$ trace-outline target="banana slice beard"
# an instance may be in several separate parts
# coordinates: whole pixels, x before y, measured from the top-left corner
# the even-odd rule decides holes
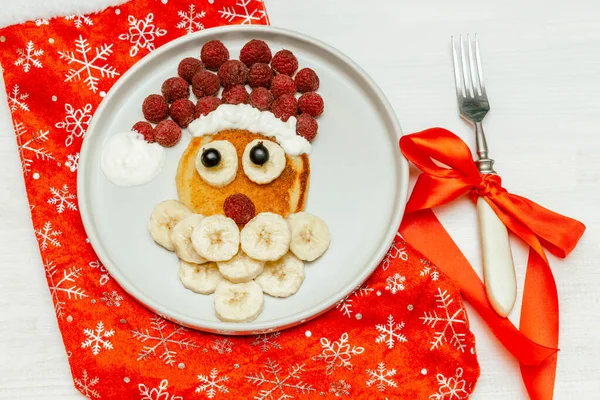
[[[305,278],[304,263],[291,253],[287,253],[284,257],[276,261],[266,263],[263,271],[255,280],[262,288],[263,292],[274,297],[279,297],[283,298],[288,297],[296,293],[301,286]]]
[[[236,176],[238,167],[238,159],[237,152],[233,144],[225,140],[217,140],[208,143],[201,147],[198,151],[195,162],[197,171],[202,179],[208,184],[214,187],[220,188],[232,183]],[[218,151],[221,158],[219,164],[213,167],[206,167],[202,162],[202,155],[204,151],[209,149],[214,149]]]
[[[239,249],[240,234],[239,229],[235,222],[230,218],[220,215],[205,217],[193,230],[191,236],[192,244],[197,253],[201,256],[210,261],[225,261],[229,260],[236,255]]]
[[[152,237],[155,242],[171,252],[175,250],[171,237],[171,231],[176,224],[192,213],[185,205],[176,200],[167,200],[160,203],[155,206],[151,215],[148,228]]]
[[[264,266],[264,261],[255,260],[250,257],[240,250],[231,260],[219,262],[217,263],[220,273],[228,280],[233,283],[241,283],[250,281],[260,274],[263,270]]]
[[[214,298],[215,313],[220,320],[226,322],[252,322],[262,311],[264,303],[264,297],[262,289],[257,283],[253,281],[242,283],[232,283],[226,280],[222,280],[216,287]]]
[[[180,279],[185,288],[200,294],[212,294],[215,290],[217,286],[223,279],[215,263],[208,263],[200,265],[181,261],[179,266],[178,273]]]
[[[330,234],[327,226],[323,220],[311,214],[303,212],[288,215],[288,221],[291,232],[291,238],[290,249],[299,260],[312,261],[321,256],[328,248],[330,244]]]
[[[190,214],[175,225],[171,231],[171,240],[173,244],[176,255],[182,260],[190,263],[201,264],[205,263],[208,261],[198,254],[192,245],[191,236],[193,230],[204,218],[204,216],[197,214]]]
[[[258,184],[266,184],[274,180],[279,177],[285,168],[286,164],[286,158],[284,150],[276,143],[269,140],[265,140],[255,139],[246,145],[242,158],[242,164],[244,172],[250,180]],[[269,155],[268,161],[262,165],[258,165],[252,162],[250,158],[250,153],[253,147],[260,143],[261,143],[267,148]]]
[[[269,212],[265,212],[257,215],[245,225],[241,232],[241,245],[244,252],[253,259],[263,261],[276,261],[288,252],[291,239],[291,234],[287,222],[279,215]]]

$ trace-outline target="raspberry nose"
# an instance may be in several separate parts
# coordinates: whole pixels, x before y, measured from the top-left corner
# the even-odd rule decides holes
[[[223,209],[226,216],[234,220],[239,225],[243,225],[250,221],[256,215],[255,205],[249,197],[241,193],[237,193],[227,197],[224,202]]]

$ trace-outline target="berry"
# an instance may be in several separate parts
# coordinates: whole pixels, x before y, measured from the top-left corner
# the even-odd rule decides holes
[[[220,152],[216,149],[212,148],[208,148],[208,149],[203,150],[201,157],[201,161],[204,166],[208,168],[212,168],[217,166],[220,162],[221,160],[221,156]]]
[[[307,68],[303,68],[296,74],[295,79],[296,86],[299,92],[303,93],[316,91],[319,87],[320,81],[314,70]]]
[[[248,76],[248,68],[241,62],[237,60],[229,60],[222,64],[218,71],[218,76],[220,80],[223,87],[226,88],[236,85],[243,85],[246,83]]]
[[[277,52],[273,57],[271,61],[271,67],[277,72],[281,74],[289,75],[290,77],[294,74],[298,67],[298,60],[291,51],[283,49]]]
[[[249,95],[244,85],[235,85],[224,90],[222,94],[222,102],[225,104],[232,104],[236,105],[242,103],[247,104],[249,100]]]
[[[143,135],[144,139],[149,143],[151,143],[155,142],[154,131],[154,129],[151,124],[145,121],[137,121],[133,126],[131,130],[137,132],[142,135]]]
[[[206,115],[213,111],[221,105],[221,101],[219,98],[212,96],[205,96],[207,97],[200,98],[196,104],[194,117],[197,118],[202,115]]]
[[[292,95],[296,93],[296,85],[293,79],[287,75],[279,74],[273,78],[271,85],[271,92],[275,98],[277,98],[284,94],[292,94]]]
[[[248,80],[249,84],[252,88],[261,87],[269,88],[273,79],[274,73],[272,69],[267,64],[263,63],[255,63],[250,67],[248,76]]]
[[[156,142],[165,147],[172,147],[178,143],[181,137],[182,133],[181,129],[174,121],[170,120],[167,120],[159,122],[155,128],[155,134]]]
[[[298,104],[297,100],[293,95],[289,94],[284,94],[275,100],[272,105],[272,111],[275,116],[286,122],[291,116],[295,116],[297,114]]]
[[[201,52],[201,59],[204,64],[207,68],[212,70],[217,71],[222,64],[229,59],[229,53],[227,49],[221,41],[217,40],[211,40],[203,45]]]
[[[161,89],[162,93],[166,100],[170,103],[178,99],[183,98],[188,98],[190,93],[189,86],[188,82],[182,78],[178,76],[179,77],[173,77],[168,79],[162,84]]]
[[[270,49],[266,42],[261,40],[257,40],[253,39],[244,45],[240,52],[240,56],[239,58],[247,67],[251,67],[254,63],[269,63],[271,60],[272,54]]]
[[[261,111],[265,111],[270,109],[272,104],[274,100],[274,97],[270,91],[263,87],[258,87],[253,90],[250,95],[250,104],[254,107]]]
[[[234,220],[239,225],[243,225],[249,222],[256,214],[255,206],[250,198],[245,195],[240,193],[236,193],[227,197],[224,202],[223,208],[226,216]]]
[[[145,119],[151,122],[156,123],[160,122],[168,117],[169,108],[168,104],[166,100],[163,96],[156,94],[151,94],[145,98],[142,107],[142,111]]]
[[[178,66],[178,75],[189,83],[191,83],[194,75],[198,72],[204,69],[203,63],[198,59],[191,57],[186,58],[182,59]]]
[[[189,124],[194,118],[195,110],[195,106],[193,102],[188,99],[179,99],[171,104],[170,111],[170,115],[173,120],[182,128],[186,128]]]
[[[192,79],[192,91],[196,97],[200,98],[206,96],[212,96],[217,94],[220,89],[220,82],[219,77],[215,74],[205,70],[196,73]]]
[[[302,113],[307,113],[314,117],[318,116],[323,113],[324,107],[324,103],[322,97],[318,94],[314,92],[309,92],[304,94],[300,97],[298,101],[298,105]]]
[[[301,114],[297,119],[296,129],[296,133],[304,138],[310,142],[314,139],[317,133],[318,128],[318,124],[316,120],[312,116],[308,114]]]
[[[250,151],[249,157],[252,162],[256,165],[263,166],[269,159],[269,153],[268,149],[264,145],[261,141],[254,145]]]

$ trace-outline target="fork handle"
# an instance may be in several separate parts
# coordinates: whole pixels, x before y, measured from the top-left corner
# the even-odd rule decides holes
[[[512,309],[516,299],[516,280],[511,249],[509,241],[507,229],[484,198],[480,197],[477,200],[477,205],[483,260],[483,271],[486,290],[488,298],[493,308],[500,316],[505,317],[509,314]]]

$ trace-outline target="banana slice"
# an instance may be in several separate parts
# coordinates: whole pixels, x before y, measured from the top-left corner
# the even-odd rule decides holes
[[[238,166],[238,159],[237,152],[233,144],[225,140],[218,140],[207,143],[200,148],[196,156],[196,170],[204,181],[208,184],[214,187],[219,188],[223,187],[231,183],[236,177]],[[211,157],[205,157],[203,164],[203,156],[204,152],[212,152]],[[217,165],[211,166],[217,160]],[[215,156],[215,149],[219,156]]]
[[[298,258],[305,261],[312,261],[319,257],[328,249],[330,242],[330,234],[327,226],[323,220],[311,214],[303,212],[288,215],[288,221],[291,232],[291,238],[290,249],[294,254]]]
[[[244,172],[250,180],[258,184],[266,184],[274,180],[279,177],[285,168],[286,164],[286,158],[284,150],[276,143],[269,140],[264,140],[256,139],[249,143],[245,149],[242,158],[242,164]],[[252,150],[255,146],[260,146],[261,143],[264,147],[259,155],[254,157],[257,162],[263,162],[266,157],[267,161],[262,164],[258,164],[253,161],[253,157],[251,156]],[[264,155],[264,148],[266,148],[268,155]]]
[[[202,264],[207,262],[207,260],[198,254],[193,247],[191,239],[191,234],[193,230],[204,218],[204,216],[197,214],[191,214],[186,217],[177,223],[171,231],[171,240],[176,253],[181,260],[197,264]]]
[[[245,225],[241,232],[241,245],[244,252],[253,259],[263,261],[273,261],[277,260],[287,253],[290,244],[291,236],[290,230],[285,220],[279,215],[269,212],[265,212],[257,215]]]
[[[249,322],[254,320],[262,311],[264,303],[264,297],[262,289],[256,282],[252,281],[244,283],[232,283],[226,280],[222,280],[216,287],[214,298],[215,313],[220,320],[226,322]]]
[[[191,236],[192,244],[197,253],[201,256],[210,261],[227,261],[237,254],[239,247],[240,234],[239,229],[235,222],[231,219],[222,215],[214,215],[204,218],[193,230]]]
[[[179,277],[185,288],[186,288],[200,294],[212,294],[215,290],[217,286],[223,279],[215,263],[207,263],[202,265],[181,261],[178,271]]]
[[[279,260],[272,262],[267,262],[263,271],[255,280],[262,288],[263,292],[275,297],[289,297],[297,292],[305,279],[304,263],[290,252]]]
[[[252,259],[241,250],[230,260],[217,263],[220,273],[228,280],[233,283],[241,283],[250,281],[260,274],[263,270],[265,262]]]
[[[149,231],[154,241],[169,251],[174,251],[175,249],[171,237],[171,230],[178,222],[192,213],[187,207],[178,201],[174,200],[166,200],[156,205],[151,215],[149,225]]]

